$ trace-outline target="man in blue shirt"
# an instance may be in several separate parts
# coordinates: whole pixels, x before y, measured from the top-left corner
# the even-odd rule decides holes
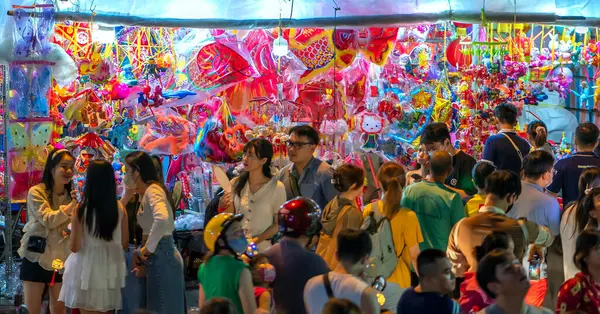
[[[581,174],[586,168],[595,167],[600,167],[600,158],[594,152],[600,132],[597,126],[591,122],[586,122],[579,125],[576,130],[575,135],[575,139],[576,153],[572,156],[558,161],[554,167],[554,174],[552,184],[547,187],[548,191],[557,195],[562,190],[562,194],[564,209],[570,202],[578,200],[579,195],[578,184]]]
[[[555,238],[560,234],[560,221],[561,213],[559,204],[555,197],[544,192],[544,188],[552,182],[552,171],[554,163],[554,158],[550,153],[540,150],[532,152],[525,157],[523,164],[523,172],[522,191],[521,195],[517,200],[514,206],[507,214],[509,217],[517,219],[524,218],[541,226],[547,227]],[[562,256],[557,249],[560,241],[556,241],[556,243],[547,249],[544,254],[547,267],[547,284],[548,286],[544,304],[548,306],[554,306],[556,303],[556,297],[561,286],[564,280],[563,271],[563,261]]]
[[[517,123],[518,111],[515,106],[511,104],[504,103],[497,106],[493,112],[497,121],[497,125],[500,130],[498,134],[490,136],[486,141],[483,154],[482,159],[492,162],[496,166],[497,170],[509,170],[519,174],[521,169],[523,159],[529,152],[531,148],[530,144],[524,139],[518,136],[514,128]]]
[[[311,198],[322,208],[338,194],[331,182],[332,174],[332,170],[331,166],[324,162],[313,156],[320,140],[318,131],[307,125],[301,125],[291,128],[289,131],[290,138],[287,143],[289,158],[292,163],[284,167],[280,170],[278,179],[284,184],[288,200],[301,196]]]
[[[453,291],[455,286],[455,277],[452,271],[452,267],[450,262],[443,251],[435,249],[428,249],[421,252],[417,259],[417,268],[419,275],[419,286],[407,289],[402,295],[398,304],[397,311],[398,314],[421,313],[452,314],[459,313],[461,307],[453,300],[446,296]]]
[[[552,155],[545,151],[538,150],[533,152],[526,156],[523,162],[523,168],[522,193],[515,203],[513,207],[507,214],[508,216],[516,219],[523,218],[543,226],[548,227],[554,237],[560,233],[560,207],[556,198],[544,192],[545,187],[549,185],[552,181],[552,172],[554,163],[554,159]]]

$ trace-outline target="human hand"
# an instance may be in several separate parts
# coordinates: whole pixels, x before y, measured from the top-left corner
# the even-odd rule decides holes
[[[73,189],[72,191],[71,189],[70,195],[71,199],[71,203],[76,203],[76,205],[79,201],[79,191],[77,189]]]
[[[145,263],[150,255],[152,255],[152,253],[148,251],[149,250],[145,247],[147,246],[143,246],[140,250],[139,257],[141,262]]]
[[[229,192],[224,192],[223,196],[220,198],[219,203],[219,207],[224,208],[229,208],[231,205],[231,193]]]

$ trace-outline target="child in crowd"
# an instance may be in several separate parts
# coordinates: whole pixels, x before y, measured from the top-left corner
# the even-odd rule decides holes
[[[270,264],[266,255],[262,254],[258,254],[251,259],[249,265],[251,270],[254,289],[254,295],[256,299],[258,309],[263,313],[272,313],[275,309],[272,294],[271,285],[275,279],[276,275],[274,266]]]
[[[478,213],[479,209],[484,205],[485,201],[485,180],[490,174],[496,170],[496,168],[491,162],[485,161],[478,161],[472,171],[473,181],[477,190],[477,194],[476,194],[466,203],[465,210],[467,212],[468,218]]]

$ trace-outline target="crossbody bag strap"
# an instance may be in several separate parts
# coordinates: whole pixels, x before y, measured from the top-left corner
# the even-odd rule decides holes
[[[334,298],[333,289],[332,291],[331,283],[329,278],[328,273],[322,275],[324,286],[329,299]]]
[[[523,161],[523,156],[520,150],[513,140],[508,135],[504,133],[499,133],[501,134],[507,138],[510,142],[516,151],[521,161],[522,163]]]

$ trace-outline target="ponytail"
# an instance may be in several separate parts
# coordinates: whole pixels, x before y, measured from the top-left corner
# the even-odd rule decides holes
[[[539,120],[537,120],[530,123],[527,128],[527,132],[531,141],[533,141],[536,148],[542,147],[547,141],[547,128],[544,122]]]
[[[397,178],[392,178],[386,182],[385,185],[383,183],[381,184],[387,187],[385,189],[385,197],[383,200],[383,214],[386,218],[391,219],[400,209],[400,203],[402,195],[402,186]]]
[[[377,174],[377,180],[380,182],[385,194],[383,201],[383,207],[382,212],[386,218],[390,219],[400,211],[400,203],[402,196],[402,190],[406,182],[406,173],[404,168],[399,164],[392,162],[385,162],[380,168]]]
[[[535,140],[534,138],[535,146],[538,147],[542,147],[547,141],[547,132],[545,128],[546,127],[538,126],[535,131]]]

